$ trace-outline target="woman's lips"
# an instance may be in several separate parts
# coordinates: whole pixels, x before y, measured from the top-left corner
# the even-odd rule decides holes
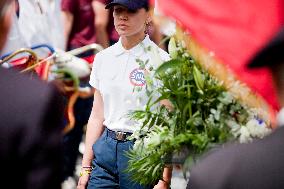
[[[118,24],[118,28],[122,29],[126,29],[128,26],[129,25],[123,24]]]
[[[118,24],[118,26],[128,26],[125,24]]]

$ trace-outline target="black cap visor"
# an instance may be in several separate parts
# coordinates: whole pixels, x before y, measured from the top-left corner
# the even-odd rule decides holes
[[[144,8],[142,7],[137,7],[129,6],[128,4],[113,2],[114,3],[110,3],[106,5],[105,9],[109,9],[112,8],[117,5],[121,5],[121,6],[125,7],[130,10],[135,11],[141,8]]]

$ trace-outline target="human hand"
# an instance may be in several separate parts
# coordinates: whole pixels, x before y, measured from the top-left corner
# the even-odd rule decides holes
[[[82,175],[79,179],[77,186],[77,189],[86,189],[87,184],[89,179],[89,175],[87,174],[83,174],[85,175]]]
[[[162,180],[159,180],[158,184],[154,186],[154,188],[152,189],[168,189],[170,187],[169,183],[166,182]]]

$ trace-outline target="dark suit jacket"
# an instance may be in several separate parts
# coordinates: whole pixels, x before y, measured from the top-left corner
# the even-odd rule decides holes
[[[0,181],[11,189],[15,188],[20,189],[60,189],[61,161],[61,141],[62,107],[62,98],[53,87],[49,86],[38,80],[32,80],[27,76],[6,69],[0,68]]]
[[[206,157],[191,170],[190,177],[187,188],[194,189],[284,189],[284,127],[280,127],[271,135],[263,139],[250,144],[234,145],[210,154]]]

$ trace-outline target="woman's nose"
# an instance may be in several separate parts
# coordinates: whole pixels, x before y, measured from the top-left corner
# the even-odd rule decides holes
[[[121,14],[119,17],[120,20],[124,20],[127,21],[128,20],[128,16],[125,14]]]

